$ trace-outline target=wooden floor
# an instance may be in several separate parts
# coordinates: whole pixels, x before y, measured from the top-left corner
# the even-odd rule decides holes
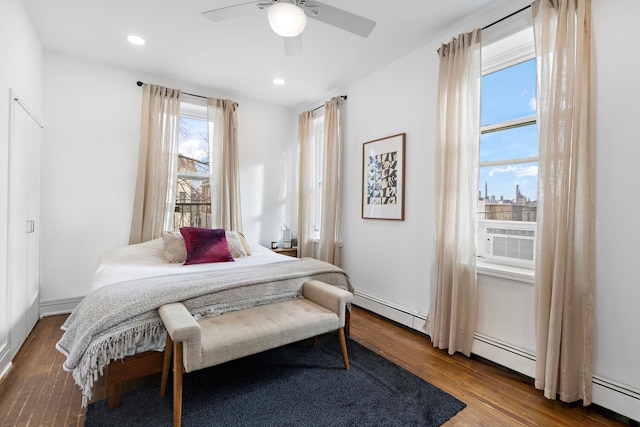
[[[587,408],[575,404],[569,405],[545,399],[540,391],[535,390],[530,379],[481,361],[467,358],[461,355],[449,356],[446,352],[434,349],[426,336],[392,323],[361,309],[354,308],[351,320],[351,338],[398,364],[466,403],[467,407],[450,420],[445,426],[622,426],[628,424],[625,420],[593,405]],[[84,411],[81,407],[81,395],[70,374],[62,370],[63,357],[54,347],[62,333],[59,328],[67,316],[52,316],[40,320],[15,359],[13,367],[0,384],[0,426],[68,426],[84,424]],[[104,380],[100,379],[94,390],[94,400],[104,399],[105,393]],[[158,377],[152,377],[127,387],[134,388],[151,383],[158,384]]]

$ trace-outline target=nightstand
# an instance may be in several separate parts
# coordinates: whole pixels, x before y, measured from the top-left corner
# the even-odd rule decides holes
[[[293,247],[291,248],[280,248],[272,249],[272,251],[273,251],[280,254],[292,257],[297,257],[297,247]]]

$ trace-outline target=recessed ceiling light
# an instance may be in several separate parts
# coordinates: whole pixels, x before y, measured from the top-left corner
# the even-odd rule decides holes
[[[278,85],[283,85],[285,84],[285,80],[281,78],[276,78],[273,80],[273,84]]]
[[[135,35],[129,35],[128,37],[127,35],[127,39],[131,44],[138,45],[143,45],[146,43],[144,39],[142,37]]]

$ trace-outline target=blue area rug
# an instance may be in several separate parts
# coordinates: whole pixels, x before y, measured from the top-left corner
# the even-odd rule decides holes
[[[337,333],[320,336],[317,346],[311,347],[311,339],[224,364],[184,375],[182,426],[439,426],[465,407],[464,403],[355,342],[347,339],[350,364],[350,371],[344,371]],[[123,394],[120,408],[109,412],[106,400],[89,404],[85,426],[172,426],[172,402],[170,381],[166,397],[160,397],[159,388],[138,390]]]

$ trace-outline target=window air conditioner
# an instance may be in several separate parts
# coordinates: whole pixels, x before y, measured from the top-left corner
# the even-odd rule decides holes
[[[485,261],[530,268],[534,268],[535,248],[535,241],[536,223],[528,222],[510,221],[478,220],[478,256]]]

